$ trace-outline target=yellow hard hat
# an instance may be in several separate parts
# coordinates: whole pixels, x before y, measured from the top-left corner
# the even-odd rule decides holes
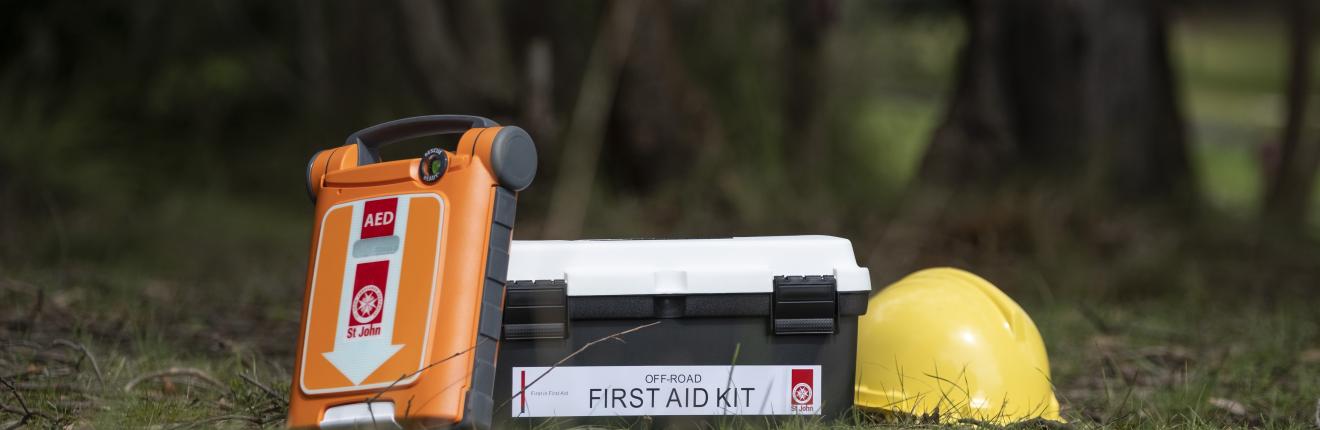
[[[1037,328],[1020,306],[986,280],[968,272],[950,268],[935,268],[916,272],[887,287],[869,300],[867,313],[859,318],[855,389],[855,404],[860,407],[921,416],[937,412],[941,421],[972,419],[1002,424],[1035,418],[1061,421],[1058,403],[1053,393],[1046,349]]]

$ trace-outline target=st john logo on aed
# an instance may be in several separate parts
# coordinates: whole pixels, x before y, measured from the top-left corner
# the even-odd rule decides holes
[[[349,311],[350,315],[346,338],[352,340],[378,335],[382,332],[380,326],[385,300],[385,292],[390,261],[386,260],[357,264],[353,289]]]
[[[814,410],[815,396],[814,369],[791,369],[791,374],[789,387],[790,393],[790,403],[793,411],[798,412],[805,412]]]

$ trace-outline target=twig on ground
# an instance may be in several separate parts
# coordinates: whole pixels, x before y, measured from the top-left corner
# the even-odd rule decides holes
[[[0,411],[12,414],[21,416],[26,414],[30,412],[19,409],[14,408],[4,405],[0,405]]]
[[[104,379],[103,374],[95,357],[85,345],[65,339],[57,339],[51,343],[54,345],[64,346],[81,351],[91,364],[99,382],[104,384]]]
[[[126,384],[124,388],[124,392],[130,392],[135,386],[144,381],[157,378],[177,376],[185,376],[194,378],[208,383],[217,388],[224,388],[224,385],[204,371],[194,368],[188,368],[172,367],[172,368],[143,375],[135,378]]]
[[[31,414],[31,412],[27,405],[25,400],[16,388],[5,379],[0,379],[0,384],[5,385],[16,399],[18,403],[22,409],[24,414],[29,415]]]
[[[274,399],[282,404],[287,404],[287,400],[279,395],[272,389],[256,380],[255,378],[243,373],[238,374],[242,379],[258,388],[273,399]]]
[[[36,352],[29,357],[33,360],[33,364],[40,363],[65,363],[75,365],[84,359],[80,356],[70,356],[70,355],[53,351],[48,348],[45,348]]]
[[[622,340],[618,337],[628,334],[659,324],[663,321],[656,321],[651,323],[639,326],[602,337],[587,343],[577,350],[561,359],[517,392],[494,409],[497,411],[501,410],[511,402],[513,398],[522,395],[527,388],[530,388],[540,380],[558,367],[572,358],[599,343],[613,339]]]
[[[4,430],[11,430],[19,428],[25,425],[31,418],[36,417],[49,418],[42,414],[31,411],[21,393],[8,381],[4,379],[0,379],[0,383],[7,387],[21,408],[21,411],[13,410],[5,408],[6,412],[21,413],[19,420],[8,427]]]
[[[5,349],[16,348],[24,348],[32,350],[38,350],[43,349],[42,345],[34,342],[21,340],[14,340],[12,341],[7,341],[0,345],[2,347]]]
[[[19,419],[5,423],[0,423],[4,430],[12,430],[17,428],[21,428],[33,418],[40,418],[49,421],[54,421],[50,416],[43,413],[34,411],[28,412],[18,409],[2,405],[0,405],[0,411],[14,415],[19,416]]]
[[[13,387],[20,391],[64,392],[81,393],[84,387],[80,384],[52,382],[14,382]]]

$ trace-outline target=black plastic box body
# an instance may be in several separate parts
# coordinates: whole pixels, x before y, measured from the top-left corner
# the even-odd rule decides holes
[[[510,281],[506,293],[503,331],[497,361],[494,428],[533,428],[548,422],[558,425],[594,425],[665,428],[684,427],[724,420],[760,423],[770,420],[836,418],[852,407],[858,315],[865,313],[868,291],[837,292],[832,276],[778,276],[766,280],[768,293],[602,296],[566,296],[566,283],[561,280]],[[821,416],[765,415],[718,416],[704,415],[609,416],[537,418],[515,417],[520,406],[514,384],[514,367],[612,366],[703,366],[781,365],[786,366],[819,365],[821,374],[818,390]],[[524,390],[535,389],[535,378],[522,374]]]

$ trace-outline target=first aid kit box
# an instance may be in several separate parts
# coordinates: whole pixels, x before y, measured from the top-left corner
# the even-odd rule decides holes
[[[758,420],[797,416],[838,416],[852,406],[858,316],[865,313],[870,287],[868,269],[857,265],[849,240],[824,235],[681,240],[516,241],[512,244],[496,378],[494,422],[500,428],[533,427],[546,422],[618,425],[629,419],[643,419],[663,427],[709,421],[714,417],[753,417]]]

